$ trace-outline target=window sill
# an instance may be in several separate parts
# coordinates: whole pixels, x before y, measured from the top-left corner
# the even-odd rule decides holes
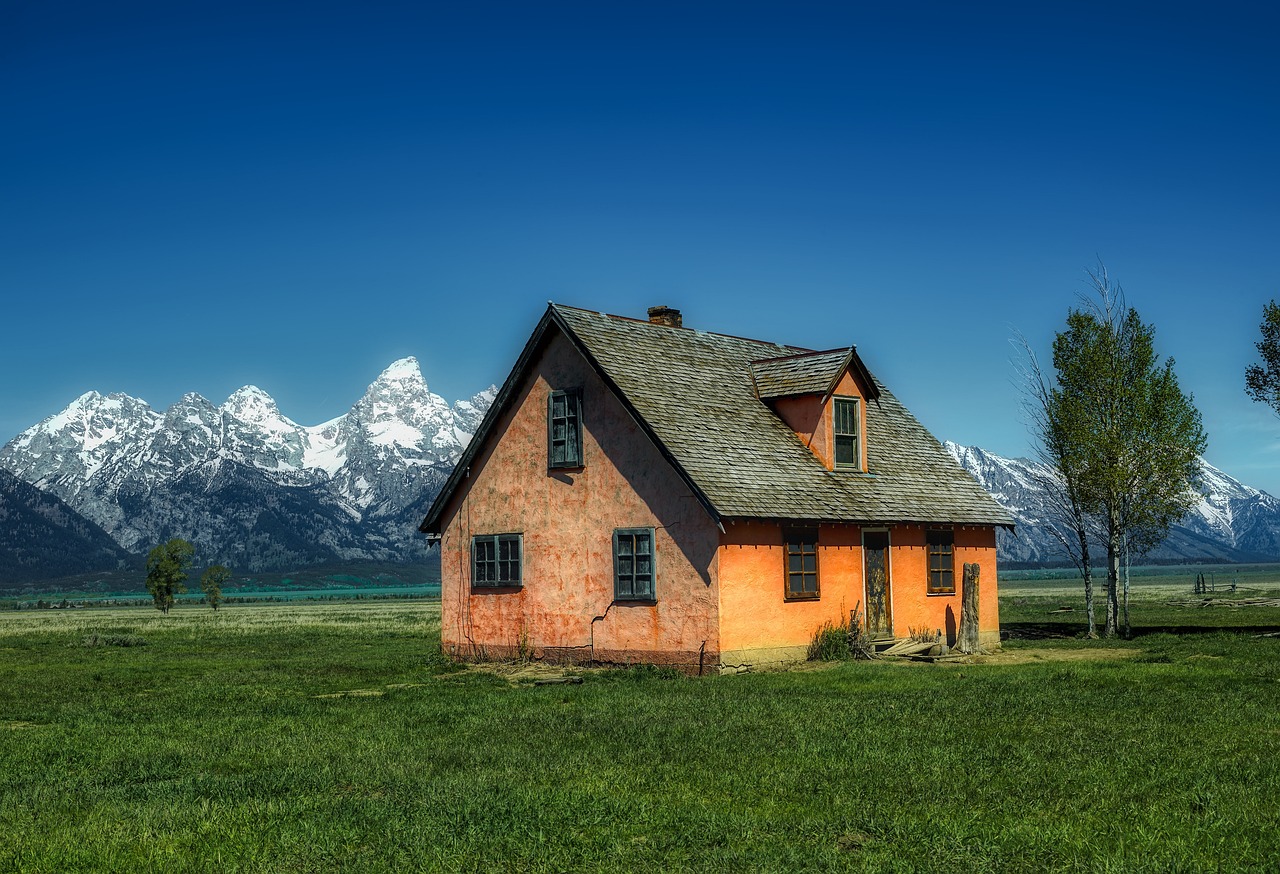
[[[470,590],[472,595],[495,594],[509,594],[519,592],[523,589],[522,584],[518,585],[504,585],[500,586],[486,585],[473,585]]]
[[[637,607],[656,606],[658,602],[656,598],[651,599],[637,598],[616,598],[612,601],[613,606],[625,607],[632,606]]]
[[[926,597],[955,597],[956,593],[953,589],[950,591],[926,591]]]
[[[820,601],[820,594],[804,594],[796,595],[788,594],[784,596],[784,602],[801,602]]]

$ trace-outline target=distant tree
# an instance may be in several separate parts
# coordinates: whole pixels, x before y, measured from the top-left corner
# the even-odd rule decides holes
[[[204,593],[204,599],[215,612],[224,600],[222,593],[222,586],[230,579],[230,571],[222,565],[213,565],[206,570],[201,577],[200,583],[201,589]]]
[[[1100,518],[1107,556],[1107,637],[1119,632],[1121,562],[1125,565],[1124,606],[1125,633],[1128,629],[1128,556],[1143,553],[1167,537],[1168,529],[1199,499],[1191,487],[1198,477],[1206,439],[1198,409],[1179,387],[1172,357],[1161,362],[1154,348],[1154,328],[1142,322],[1137,312],[1124,304],[1123,293],[1102,268],[1089,274],[1097,296],[1082,308],[1069,310],[1066,330],[1057,334],[1052,348],[1056,383],[1050,387],[1048,419],[1065,461],[1060,469],[1066,481],[1074,484],[1081,509]]]
[[[1274,299],[1263,308],[1263,319],[1260,326],[1261,339],[1255,345],[1262,358],[1262,364],[1252,364],[1246,368],[1246,392],[1254,401],[1265,403],[1280,415],[1280,308]]]
[[[146,584],[156,608],[166,615],[174,603],[174,595],[187,592],[185,584],[188,569],[194,553],[194,546],[189,542],[180,538],[174,538],[153,548],[148,555]]]

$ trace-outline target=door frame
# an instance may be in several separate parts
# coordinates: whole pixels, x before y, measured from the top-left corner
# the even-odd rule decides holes
[[[863,554],[862,567],[862,591],[864,602],[864,626],[869,634],[873,632],[870,623],[870,609],[871,600],[868,588],[868,557],[867,534],[884,536],[884,560],[885,580],[884,607],[886,615],[886,632],[881,632],[891,638],[894,636],[894,622],[892,554],[892,539],[890,529],[886,527],[862,528],[861,537]]]

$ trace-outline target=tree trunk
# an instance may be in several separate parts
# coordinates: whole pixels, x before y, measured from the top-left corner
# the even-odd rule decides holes
[[[1119,610],[1120,545],[1120,525],[1115,512],[1111,511],[1108,515],[1107,540],[1107,607],[1105,637],[1112,638],[1118,636]]]
[[[1130,559],[1128,537],[1126,536],[1124,542],[1124,567],[1123,590],[1123,612],[1124,634],[1126,639],[1131,637],[1130,617],[1129,610],[1130,580]]]
[[[1094,607],[1094,590],[1090,554],[1089,550],[1087,532],[1082,521],[1079,521],[1077,531],[1079,541],[1081,560],[1081,569],[1084,581],[1085,597],[1085,607],[1087,615],[1087,636],[1091,639],[1097,638],[1097,634]]]
[[[979,585],[980,565],[976,563],[964,563],[963,574],[960,623],[957,635],[957,651],[963,654],[978,654],[981,650],[979,639]]]

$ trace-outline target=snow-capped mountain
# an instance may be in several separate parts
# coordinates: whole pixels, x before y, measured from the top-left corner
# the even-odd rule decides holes
[[[1199,489],[1199,501],[1170,532],[1169,537],[1147,557],[1158,560],[1260,561],[1280,557],[1280,499],[1238,481],[1204,461]],[[981,449],[948,442],[943,445],[1017,521],[1017,532],[1000,531],[996,537],[1001,561],[1037,563],[1063,561],[1067,558],[1051,530],[1056,518],[1050,494],[1054,476],[1048,467],[1034,460],[1005,458]]]
[[[196,543],[202,560],[219,561],[244,570],[264,570],[337,559],[414,560],[425,556],[426,544],[407,514],[433,499],[495,396],[496,386],[452,405],[430,391],[416,360],[408,357],[390,365],[346,414],[317,426],[302,426],[285,416],[267,393],[252,385],[236,390],[220,407],[191,392],[163,413],[128,395],[87,392],[62,411],[18,435],[0,450],[0,467],[60,499],[105,530],[125,549],[140,553],[166,538],[179,535]]]

